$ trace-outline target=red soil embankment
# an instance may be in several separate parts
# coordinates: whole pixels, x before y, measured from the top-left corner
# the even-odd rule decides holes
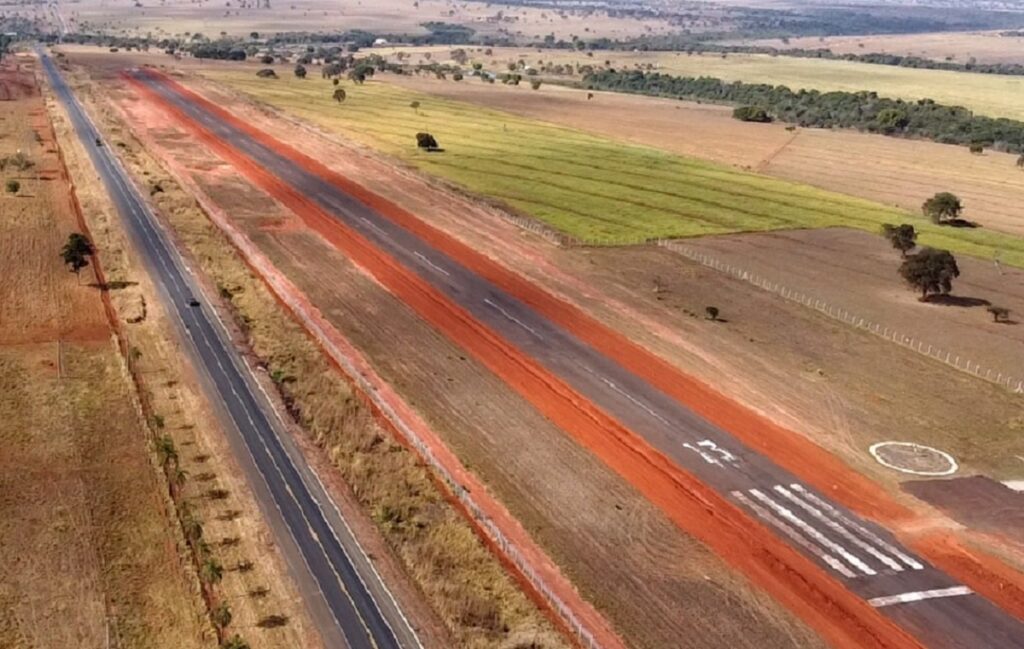
[[[538,364],[515,349],[449,299],[286,184],[198,124],[144,85],[135,83],[141,92],[161,104],[204,142],[287,207],[442,332],[470,352],[555,423],[598,456],[670,516],[679,527],[700,540],[795,612],[837,647],[860,648],[873,647],[907,648],[921,645],[827,573],[705,485],[681,469]],[[415,217],[345,180],[278,141],[248,125],[165,77],[162,81],[212,113],[314,173],[329,179],[350,193],[416,232],[470,267],[480,267],[511,286],[526,282],[417,221]],[[612,334],[584,316],[535,288],[532,302],[556,307],[580,319],[579,326],[591,336]]]

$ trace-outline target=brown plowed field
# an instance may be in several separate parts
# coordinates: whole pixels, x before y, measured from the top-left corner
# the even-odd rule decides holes
[[[595,99],[587,101],[587,92],[548,85],[535,92],[526,86],[443,81],[408,75],[383,75],[378,79],[438,96],[469,102],[681,154],[723,163],[918,212],[924,199],[940,191],[952,191],[964,201],[967,217],[987,227],[1015,234],[1024,234],[1024,207],[1018,199],[1024,191],[1024,174],[1015,164],[1016,156],[992,151],[974,156],[964,147],[838,130],[804,129],[788,132],[785,124],[756,124],[739,122],[731,117],[731,107],[612,93],[595,93]]]
[[[760,593],[755,592],[697,542],[679,533],[664,516],[512,392],[497,378],[438,333],[326,243],[280,210],[271,210],[257,189],[244,189],[235,173],[173,130],[152,129],[148,132],[166,149],[162,152],[187,165],[212,199],[227,209],[267,255],[310,296],[328,318],[365,352],[377,368],[445,436],[465,463],[478,472],[584,591],[637,646],[662,647],[667,645],[700,647],[736,643],[740,646],[820,646],[812,633]],[[137,126],[157,123],[144,105],[125,102]]]

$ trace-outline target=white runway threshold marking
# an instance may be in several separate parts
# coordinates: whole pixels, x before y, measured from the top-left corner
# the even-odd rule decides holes
[[[906,569],[921,570],[925,566],[916,560],[799,484],[775,485],[770,491],[754,488],[732,492],[734,498],[838,573],[849,579],[901,572]]]
[[[877,608],[906,603],[916,602],[931,599],[969,595],[973,593],[971,589],[965,586],[948,587],[949,588],[909,592],[896,595],[878,597],[868,600],[868,603]]]

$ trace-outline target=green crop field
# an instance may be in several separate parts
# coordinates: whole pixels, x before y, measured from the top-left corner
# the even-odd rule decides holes
[[[998,256],[1005,263],[1024,266],[1024,239],[982,230],[942,228],[901,210],[791,182],[590,135],[581,132],[464,103],[436,98],[373,80],[363,85],[342,82],[348,98],[340,104],[331,99],[334,86],[318,77],[300,80],[281,70],[281,79],[258,79],[250,67],[244,72],[208,71],[207,76],[277,108],[385,152],[430,173],[545,222],[563,232],[592,244],[620,244],[652,239],[767,230],[847,226],[878,233],[881,223],[911,222],[921,231],[920,243],[987,258]],[[414,136],[419,130],[433,133],[444,152],[428,153],[417,149]]]

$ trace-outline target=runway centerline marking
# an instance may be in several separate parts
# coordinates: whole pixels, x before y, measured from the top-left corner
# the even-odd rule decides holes
[[[956,586],[947,588],[921,591],[915,591],[894,595],[877,597],[867,600],[869,604],[877,608],[900,604],[909,603],[932,599],[969,595],[975,592],[966,586]]]
[[[544,338],[540,333],[510,313],[505,309],[493,301],[489,298],[485,298],[484,302],[501,313],[505,318],[518,325],[529,332],[538,339],[543,340]]]
[[[420,259],[430,267],[446,276],[450,276],[449,272],[436,264],[420,252],[414,252],[415,256]]]

